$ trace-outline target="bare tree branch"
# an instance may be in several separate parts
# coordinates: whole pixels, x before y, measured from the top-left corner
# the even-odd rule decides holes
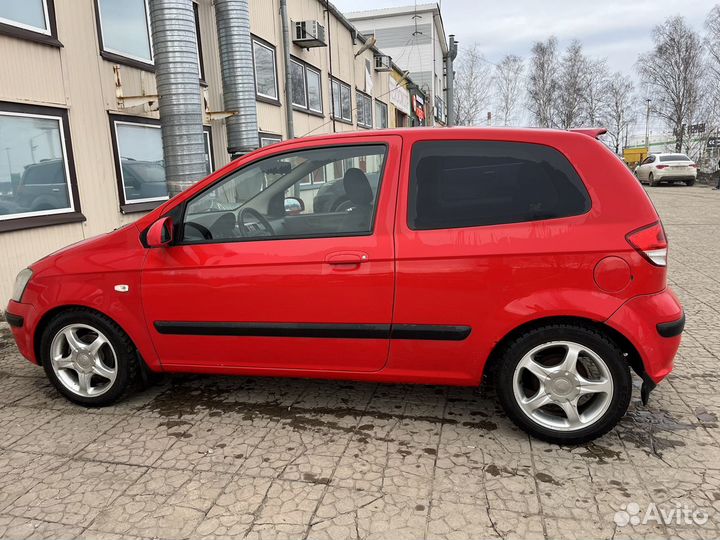
[[[457,125],[477,125],[480,121],[481,117],[487,106],[492,86],[492,76],[489,65],[476,44],[468,48],[462,49],[458,59],[455,82],[455,99],[456,121]]]
[[[555,127],[554,114],[556,107],[556,101],[558,93],[558,85],[557,76],[559,68],[559,63],[557,49],[557,40],[554,36],[543,42],[537,42],[533,45],[530,59],[528,89],[528,106],[534,121],[539,127]]]
[[[507,126],[515,123],[517,110],[524,92],[523,83],[523,78],[524,64],[523,59],[515,55],[506,55],[495,68],[496,97],[499,119],[503,126]]]

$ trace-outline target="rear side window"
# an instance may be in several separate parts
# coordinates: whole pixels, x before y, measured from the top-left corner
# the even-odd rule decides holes
[[[552,148],[536,144],[486,141],[435,141],[416,143],[412,152],[408,226],[414,230],[445,229],[544,220],[578,215],[588,212],[591,206],[590,198],[584,185],[575,170],[564,156]]]

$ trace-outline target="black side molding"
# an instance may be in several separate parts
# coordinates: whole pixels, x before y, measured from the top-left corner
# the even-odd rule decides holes
[[[295,323],[186,322],[182,321],[155,321],[154,326],[158,333],[168,335],[234,336],[259,337],[329,338],[342,339],[390,339],[462,341],[470,335],[471,328],[467,326],[424,325],[353,324]]]
[[[10,312],[5,312],[4,316],[6,321],[9,325],[17,328],[21,328],[24,323],[23,317],[9,313]]]
[[[680,335],[683,331],[685,324],[685,314],[683,313],[682,317],[676,321],[664,323],[660,323],[656,325],[657,331],[660,336],[667,338],[675,337]]]

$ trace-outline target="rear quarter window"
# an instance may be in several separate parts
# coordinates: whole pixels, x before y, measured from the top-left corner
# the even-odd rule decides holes
[[[554,219],[584,214],[590,210],[591,201],[583,182],[567,159],[558,151],[546,146],[528,143],[484,141],[429,141],[415,144],[412,149],[408,225],[414,230],[446,229]]]

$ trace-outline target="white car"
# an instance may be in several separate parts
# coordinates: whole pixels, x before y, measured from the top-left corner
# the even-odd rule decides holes
[[[683,154],[675,153],[658,153],[651,154],[635,168],[635,175],[642,184],[646,182],[651,186],[655,186],[662,182],[672,183],[676,181],[681,181],[690,186],[694,185],[697,177],[697,164]]]

